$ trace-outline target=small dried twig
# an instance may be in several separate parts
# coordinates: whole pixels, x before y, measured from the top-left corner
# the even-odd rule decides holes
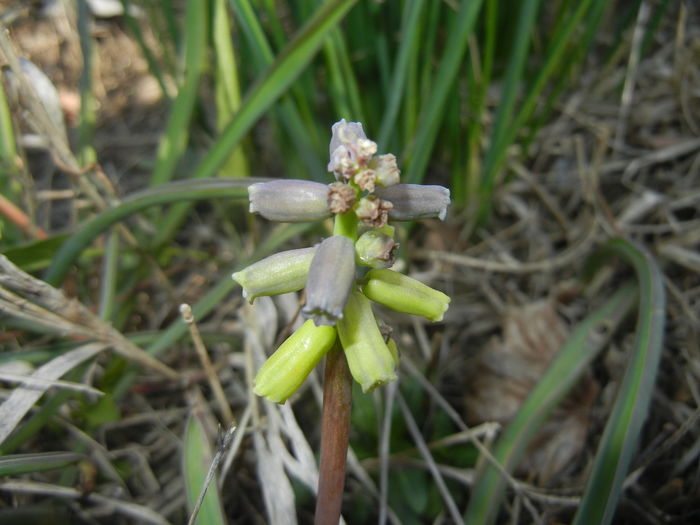
[[[180,374],[135,345],[110,325],[106,323],[76,299],[69,299],[59,290],[19,269],[4,256],[0,255],[0,297],[3,307],[15,315],[26,318],[45,326],[56,329],[64,333],[100,341],[110,345],[117,354],[157,371],[171,379],[178,379]],[[30,298],[32,302],[15,294],[7,290],[14,290],[17,294]]]
[[[134,519],[140,523],[147,523],[157,525],[169,525],[168,521],[159,514],[144,506],[114,498],[110,498],[97,493],[93,493],[86,495],[80,490],[69,487],[65,487],[38,482],[24,481],[5,481],[0,484],[0,490],[20,494],[32,494],[69,499],[80,500],[110,508],[119,513]]]
[[[0,213],[26,233],[36,239],[47,239],[47,233],[35,224],[27,214],[4,196],[0,194]]]
[[[622,148],[627,127],[627,122],[631,110],[633,95],[640,63],[642,39],[645,33],[650,11],[650,6],[648,1],[643,1],[639,9],[637,18],[632,38],[630,55],[621,98],[619,114],[616,126],[614,143],[617,150]]]
[[[235,425],[235,418],[228,402],[223,388],[205,347],[200,333],[193,316],[192,309],[189,304],[184,303],[180,305],[180,312],[184,322],[188,325],[189,332],[199,359],[211,388],[224,420],[227,425]]]
[[[452,520],[455,523],[461,523],[462,519],[461,514],[445,483],[445,482],[432,456],[409,408],[399,391],[397,398],[398,403],[409,431],[421,455],[426,462],[429,470],[446,505]]]
[[[593,220],[585,236],[577,242],[556,256],[543,260],[531,262],[508,263],[487,260],[462,254],[431,250],[415,250],[412,254],[415,258],[426,259],[461,265],[480,270],[504,273],[523,274],[544,271],[552,271],[566,266],[581,258],[590,248],[598,232],[597,223]]]
[[[22,383],[24,388],[30,388],[33,386],[39,386],[48,388],[53,387],[85,393],[94,396],[104,396],[103,392],[91,386],[73,382],[56,379],[45,378],[37,376],[7,373],[0,370],[0,381],[4,381],[16,383]]]

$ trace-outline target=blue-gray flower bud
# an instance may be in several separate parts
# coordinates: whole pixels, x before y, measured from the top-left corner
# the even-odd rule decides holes
[[[325,219],[331,215],[328,205],[329,187],[321,183],[301,180],[278,180],[274,181],[253,184],[248,187],[250,205],[249,212],[258,213],[269,220],[284,222],[304,222]]]
[[[434,185],[397,184],[388,187],[376,188],[375,193],[381,199],[391,202],[394,206],[389,211],[389,219],[403,221],[431,218],[438,218],[444,221],[450,201],[450,191],[445,187]]]
[[[311,263],[306,288],[306,304],[301,312],[305,318],[311,318],[317,326],[324,325],[334,325],[337,320],[341,318],[355,277],[355,252],[353,242],[345,236],[337,235],[325,239],[317,248]]]

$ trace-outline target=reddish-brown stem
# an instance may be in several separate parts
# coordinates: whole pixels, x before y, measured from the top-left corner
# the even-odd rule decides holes
[[[345,468],[349,437],[349,429],[352,400],[351,390],[352,380],[344,353],[340,347],[336,346],[327,354],[325,369],[320,462],[320,472],[314,525],[337,525],[340,518],[345,477]]]

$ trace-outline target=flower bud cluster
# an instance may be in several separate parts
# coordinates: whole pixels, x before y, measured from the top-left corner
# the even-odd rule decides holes
[[[273,221],[292,222],[316,221],[335,216],[335,233],[314,247],[283,252],[268,257],[234,274],[233,278],[242,285],[244,296],[252,302],[256,297],[306,289],[306,301],[301,314],[308,320],[280,346],[261,368],[255,379],[255,393],[281,404],[295,392],[326,352],[336,343],[344,349],[352,375],[365,392],[396,379],[398,352],[393,338],[383,336],[372,310],[371,301],[401,312],[421,316],[431,321],[440,321],[450,301],[448,296],[411,278],[391,270],[398,245],[394,239],[394,228],[386,223],[391,220],[404,221],[428,218],[444,219],[450,202],[449,189],[439,186],[400,184],[396,157],[391,154],[377,155],[377,144],[366,137],[361,123],[347,122],[343,119],[333,125],[328,168],[337,181],[329,185],[301,180],[282,180],[252,184],[249,188],[250,211]],[[358,277],[358,267],[371,267],[364,277]]]

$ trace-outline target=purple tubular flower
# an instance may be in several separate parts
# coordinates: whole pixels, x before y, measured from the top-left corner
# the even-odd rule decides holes
[[[248,188],[250,205],[249,209],[250,213],[258,213],[269,220],[283,222],[304,222],[325,219],[331,215],[328,205],[329,187],[324,184],[310,181],[298,180],[277,180],[275,181],[251,184]]]
[[[326,239],[319,245],[311,262],[306,288],[306,304],[302,311],[305,318],[311,318],[317,326],[325,325],[332,326],[341,318],[355,277],[355,252],[353,242],[345,236],[336,235]]]
[[[399,184],[381,188],[376,188],[375,193],[380,199],[393,203],[393,208],[389,210],[389,218],[395,220],[402,221],[432,218],[438,218],[444,221],[450,201],[450,190],[442,186],[432,185]]]

